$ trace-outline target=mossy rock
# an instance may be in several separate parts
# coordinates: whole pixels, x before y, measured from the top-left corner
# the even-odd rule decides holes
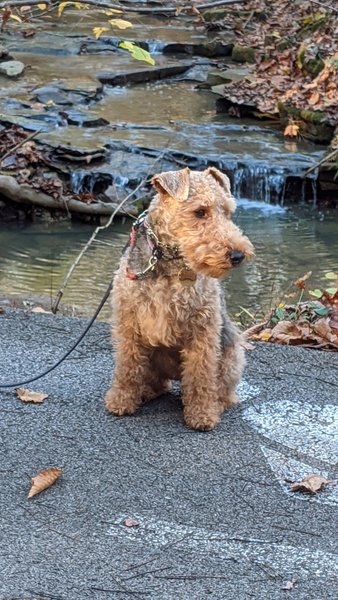
[[[238,44],[235,44],[233,48],[231,57],[233,61],[241,63],[254,63],[255,61],[255,50],[254,48],[242,46]]]
[[[326,114],[321,111],[303,110],[281,103],[278,103],[278,108],[281,121],[284,127],[288,124],[290,117],[296,121],[300,127],[300,135],[305,138],[315,143],[326,144],[330,143],[334,135],[334,127],[328,123]]]
[[[223,19],[229,14],[229,10],[224,8],[212,8],[214,9],[209,9],[203,12],[202,15],[205,20],[205,21],[209,22],[222,20]]]
[[[207,83],[211,86],[216,86],[214,85],[229,83],[235,81],[241,81],[251,74],[251,69],[243,67],[245,68],[238,67],[240,68],[232,68],[221,71],[213,71],[209,73],[207,79]]]
[[[304,62],[303,67],[304,65],[304,70],[309,74],[315,77],[324,69],[325,65],[324,61],[320,58],[313,58],[315,59],[310,59]]]

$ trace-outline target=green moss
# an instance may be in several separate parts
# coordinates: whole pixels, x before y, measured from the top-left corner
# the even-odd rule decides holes
[[[254,48],[242,46],[238,44],[235,44],[233,48],[231,58],[236,62],[243,63],[247,62],[250,63],[254,63],[255,61],[255,50]]]

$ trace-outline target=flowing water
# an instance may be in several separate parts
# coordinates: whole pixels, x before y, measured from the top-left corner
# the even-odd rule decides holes
[[[253,312],[268,310],[273,303],[280,300],[285,292],[289,291],[291,283],[309,269],[313,270],[312,286],[323,285],[324,270],[338,269],[338,243],[336,215],[327,213],[315,214],[309,209],[288,209],[248,200],[240,200],[235,220],[243,228],[255,245],[257,255],[255,261],[242,266],[222,283],[231,314],[236,314],[241,306]],[[2,259],[0,267],[0,290],[25,295],[29,293],[54,297],[67,271],[91,233],[93,227],[66,223],[43,225],[44,224],[0,226],[0,252]],[[120,223],[116,224],[93,245],[80,263],[68,285],[64,301],[84,309],[92,309],[97,305],[118,262],[121,251],[128,238],[129,224]]]
[[[8,36],[5,41],[9,50],[30,66],[25,77],[0,89],[0,112],[32,129],[43,129],[38,138],[52,145],[72,146],[81,150],[92,150],[99,147],[113,148],[115,143],[125,143],[127,151],[112,151],[104,164],[78,168],[69,173],[74,192],[92,191],[100,180],[111,177],[118,185],[125,186],[130,179],[141,180],[154,159],[138,150],[171,150],[177,153],[177,162],[162,162],[157,169],[176,168],[185,163],[202,168],[210,162],[215,163],[230,175],[239,206],[235,219],[255,244],[257,257],[254,262],[243,266],[223,283],[230,311],[235,314],[241,305],[250,311],[267,310],[274,301],[278,301],[294,280],[308,270],[313,270],[313,286],[321,285],[324,271],[338,268],[337,214],[304,206],[305,195],[316,206],[315,171],[306,181],[302,179],[303,172],[323,155],[324,148],[301,141],[290,145],[271,123],[235,119],[215,112],[216,95],[197,89],[196,84],[204,79],[208,70],[218,67],[204,58],[167,56],[160,53],[165,43],[180,42],[199,43],[205,41],[206,35],[195,27],[176,22],[164,23],[155,18],[139,19],[134,23],[133,39],[147,40],[159,67],[183,62],[196,64],[192,70],[174,80],[128,86],[104,86],[102,98],[97,101],[64,109],[70,112],[79,110],[78,125],[66,125],[58,109],[41,107],[41,103],[32,102],[32,90],[38,86],[62,86],[73,90],[95,88],[96,74],[103,71],[129,72],[140,67],[128,54],[117,50],[112,39],[93,40],[92,27],[102,23],[102,17],[92,11],[79,19],[77,11],[68,8],[67,17],[56,22],[54,30],[38,29],[35,38]],[[64,222],[49,224],[20,224],[0,225],[0,288],[2,292],[54,296],[73,261],[93,230],[93,226]],[[93,245],[83,259],[68,285],[64,302],[91,310],[98,302],[119,259],[121,250],[127,240],[130,224],[119,221]],[[101,127],[85,126],[87,117],[104,119],[110,123]],[[47,87],[45,102],[50,91]]]

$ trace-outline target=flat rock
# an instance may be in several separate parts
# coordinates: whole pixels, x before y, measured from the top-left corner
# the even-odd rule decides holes
[[[175,65],[163,67],[155,67],[126,72],[118,74],[114,73],[101,73],[97,75],[98,79],[101,83],[114,86],[125,85],[129,83],[141,83],[169,78],[186,72],[193,65],[189,64],[182,64],[180,65]]]
[[[0,62],[0,74],[12,78],[18,77],[19,76],[24,72],[25,66],[21,61],[13,60],[8,60],[10,61],[6,61]]]

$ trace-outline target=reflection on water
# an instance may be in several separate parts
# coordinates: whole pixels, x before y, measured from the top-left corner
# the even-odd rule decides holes
[[[311,284],[320,284],[325,270],[338,270],[338,242],[336,216],[330,213],[320,214],[302,209],[292,210],[257,202],[241,200],[235,219],[238,224],[252,240],[256,249],[256,260],[246,264],[223,282],[230,312],[235,313],[239,305],[251,310],[268,309],[273,302],[278,300],[288,288],[289,284],[308,270],[315,272]],[[92,227],[66,223],[56,223],[51,225],[39,224],[4,226],[0,224],[0,290],[7,293],[40,294],[54,297],[72,263],[92,231]],[[92,308],[97,305],[106,288],[110,276],[116,267],[122,249],[127,240],[130,223],[124,225],[117,223],[94,243],[82,260],[69,283],[64,299],[66,304],[74,304],[82,308]]]

